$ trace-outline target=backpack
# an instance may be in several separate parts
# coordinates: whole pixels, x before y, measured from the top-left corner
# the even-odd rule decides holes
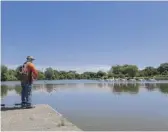
[[[27,63],[26,61],[23,65],[19,66],[18,71],[20,80],[22,81],[26,79],[27,81],[28,71],[26,67]]]

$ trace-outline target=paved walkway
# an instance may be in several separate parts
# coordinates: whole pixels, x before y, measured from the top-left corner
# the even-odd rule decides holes
[[[43,104],[41,105],[36,105],[35,108],[29,109],[16,109],[10,110],[12,109],[6,110],[1,109],[1,130],[4,131],[45,131],[65,131],[63,130],[72,131],[81,131],[81,130],[64,118],[57,112],[51,107],[48,105]]]

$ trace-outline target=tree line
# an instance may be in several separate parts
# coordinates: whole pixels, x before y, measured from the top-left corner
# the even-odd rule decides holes
[[[44,72],[39,70],[38,80],[57,80],[70,79],[94,79],[92,80],[99,79],[109,79],[114,77],[115,78],[124,78],[128,79],[128,80],[133,78],[138,79],[142,78],[146,79],[153,78],[159,80],[168,80],[168,63],[162,63],[156,68],[149,66],[141,70],[135,65],[127,65],[129,64],[121,65],[117,65],[113,66],[106,72],[101,71],[95,72],[84,72],[80,74],[75,71],[59,71],[54,69],[50,67],[46,68]],[[1,65],[1,81],[15,81],[20,80],[19,67],[15,69],[10,69],[6,66],[5,65]]]

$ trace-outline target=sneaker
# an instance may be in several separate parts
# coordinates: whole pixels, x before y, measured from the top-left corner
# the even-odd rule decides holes
[[[21,105],[21,107],[25,107],[26,103],[27,102],[22,102]]]
[[[34,105],[33,107],[31,103],[27,103],[26,106],[26,108],[34,108]]]

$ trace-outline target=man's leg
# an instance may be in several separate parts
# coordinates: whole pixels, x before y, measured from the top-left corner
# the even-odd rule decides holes
[[[25,84],[21,84],[22,89],[21,94],[21,102],[22,104],[26,103],[26,85]]]
[[[31,106],[32,100],[32,86],[33,85],[29,84],[27,86],[27,94],[26,99],[28,107],[29,106]]]

